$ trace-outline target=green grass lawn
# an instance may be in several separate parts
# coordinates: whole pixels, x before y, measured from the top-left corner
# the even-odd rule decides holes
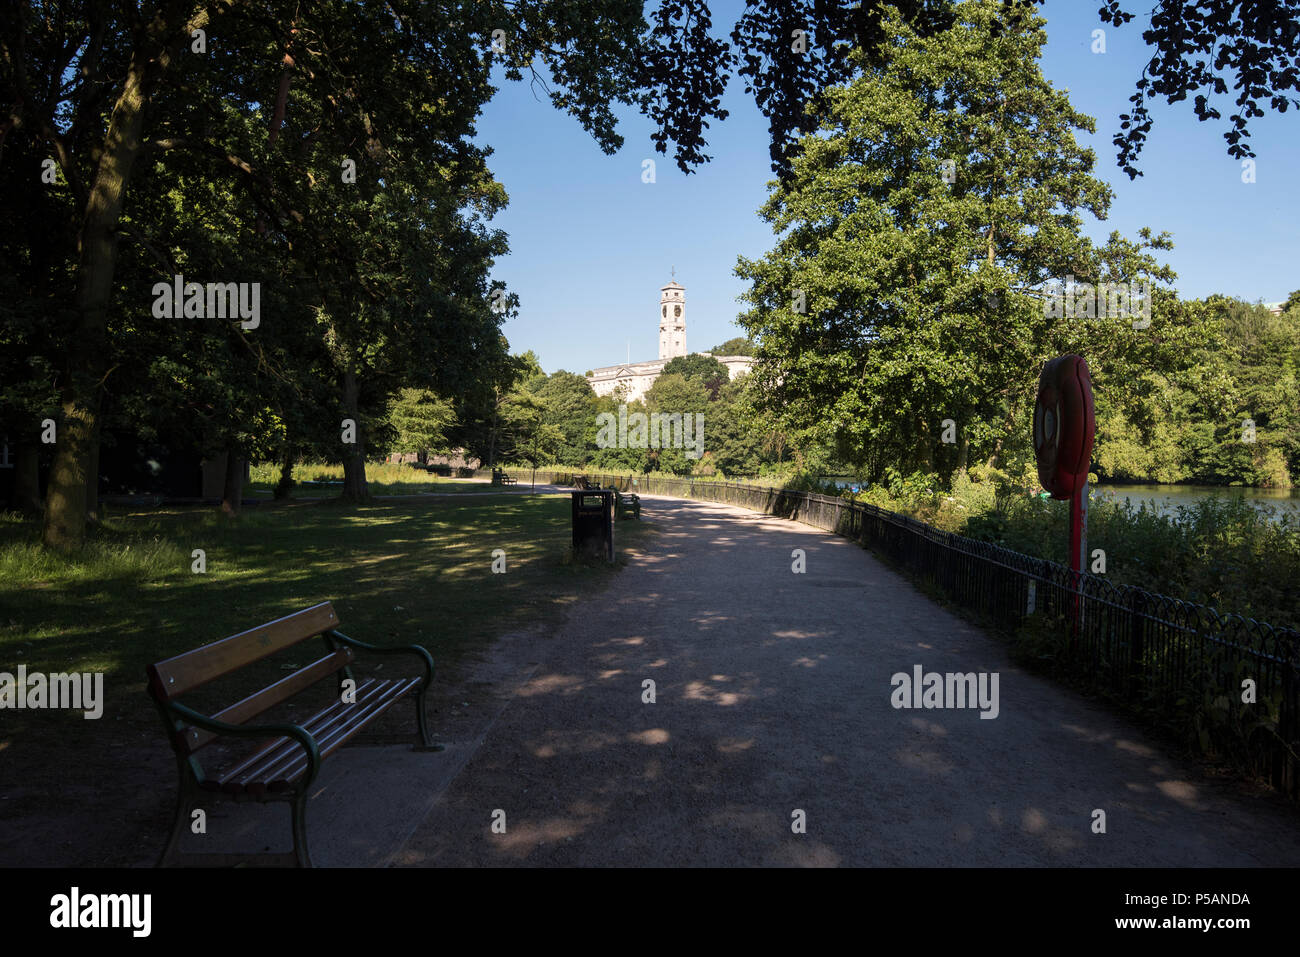
[[[105,717],[85,722],[79,713],[6,710],[0,728],[0,763],[32,752],[45,735],[71,731],[90,746],[119,721],[157,733],[157,716],[144,690],[145,665],[325,600],[334,601],[344,633],[378,644],[425,644],[443,673],[509,630],[556,621],[570,604],[603,588],[617,569],[573,561],[569,556],[570,504],[568,497],[501,494],[346,507],[331,502],[251,509],[232,521],[210,508],[147,509],[112,515],[76,561],[43,550],[36,523],[0,516],[0,671],[14,672],[19,664],[39,672],[105,672]],[[634,545],[650,531],[638,521],[618,525],[619,547]],[[268,683],[283,665],[264,661],[246,677],[249,683]],[[492,550],[506,551],[507,573],[492,574]],[[207,573],[192,572],[193,549],[205,550]],[[309,657],[290,658],[301,665],[321,653],[313,642]]]
[[[379,496],[475,493],[487,493],[495,490],[489,483],[480,481],[441,479],[427,481],[418,475],[413,481],[389,482],[367,481],[372,495]],[[337,498],[341,491],[341,483],[298,484],[291,493],[292,500]],[[263,483],[251,482],[245,487],[244,498],[272,500],[274,483]]]
[[[449,494],[473,492],[482,493],[492,491],[490,483],[484,480],[471,480],[437,476],[404,464],[368,463],[366,468],[367,482],[372,494],[378,496],[422,494]],[[294,500],[330,498],[339,496],[343,475],[343,466],[327,464],[300,464],[294,467],[293,479],[298,483],[290,494]],[[251,466],[249,483],[245,488],[245,497],[270,500],[280,475],[279,466],[264,464]]]

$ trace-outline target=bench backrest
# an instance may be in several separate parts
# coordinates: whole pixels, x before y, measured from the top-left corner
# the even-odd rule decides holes
[[[331,602],[324,602],[301,611],[148,666],[149,692],[162,705],[209,682],[306,640],[337,628],[339,623]],[[233,724],[241,724],[351,663],[354,654],[350,648],[342,647],[212,716],[218,720]],[[192,753],[216,738],[212,733],[187,727],[178,737],[177,744]]]

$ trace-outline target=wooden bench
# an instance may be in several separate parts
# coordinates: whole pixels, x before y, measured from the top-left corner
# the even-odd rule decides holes
[[[237,863],[310,865],[305,826],[306,801],[322,761],[402,698],[414,694],[421,750],[442,750],[430,740],[424,701],[433,677],[434,662],[423,646],[378,647],[348,637],[337,631],[338,620],[330,602],[323,603],[146,667],[148,690],[160,712],[179,768],[179,792],[174,825],[158,866],[175,863],[218,866]],[[202,800],[210,798],[260,802],[284,801],[292,805],[293,852],[250,855],[177,853],[178,841],[190,825],[191,810]],[[214,680],[316,637],[322,638],[328,654],[209,716],[180,702],[181,697]],[[332,677],[338,682],[334,703],[295,723],[249,724],[251,719]],[[414,677],[354,680],[351,667],[357,649],[379,655],[412,655],[421,666],[422,674]],[[264,743],[221,768],[202,766],[197,754],[221,738],[260,740]]]
[[[518,480],[503,472],[501,474],[501,485],[516,485]]]
[[[613,486],[609,488],[615,492],[616,500],[616,513],[619,519],[634,517],[639,520],[640,516],[640,504],[639,495],[632,493],[623,493]]]

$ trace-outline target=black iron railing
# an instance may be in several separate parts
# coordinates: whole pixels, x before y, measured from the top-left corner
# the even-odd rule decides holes
[[[1300,797],[1300,633],[1126,585],[1117,586],[1098,576],[1074,573],[1066,566],[944,531],[920,521],[867,504],[817,494],[723,482],[650,476],[629,477],[588,472],[539,471],[537,480],[569,485],[579,473],[597,484],[643,493],[724,503],[790,519],[844,535],[887,557],[895,566],[1012,635],[1022,647],[1075,680],[1126,703],[1199,744],[1261,776],[1292,798]]]

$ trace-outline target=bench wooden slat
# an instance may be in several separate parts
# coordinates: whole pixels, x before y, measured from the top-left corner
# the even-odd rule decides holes
[[[359,687],[356,704],[335,703],[300,724],[316,740],[322,759],[335,751],[372,720],[384,712],[391,703],[418,687],[422,679],[416,678],[372,680]],[[229,793],[285,789],[307,769],[307,759],[301,747],[292,739],[278,738],[245,759],[214,782],[207,782],[205,786],[218,788]]]
[[[235,774],[228,774],[223,777],[223,786],[245,787],[257,781],[291,780],[297,775],[287,770],[291,764],[300,763],[304,770],[307,764],[303,749],[291,740],[281,740],[258,761],[245,767],[234,781]],[[316,740],[321,757],[325,757],[325,740],[331,729],[346,724],[350,713],[364,707],[383,693],[392,681],[371,678],[357,686],[355,703],[348,704],[338,700],[300,725]]]
[[[227,770],[218,778],[218,782],[223,788],[240,786],[237,779],[254,777],[248,773],[272,753],[284,748],[301,750],[300,746],[290,738],[279,737],[268,742],[251,753],[236,765]],[[349,707],[340,700],[336,700],[323,710],[298,723],[300,727],[316,738],[315,729],[319,728],[330,716],[343,712]],[[372,686],[377,685],[378,679],[371,678],[361,682],[357,689],[357,699],[362,700]]]
[[[339,622],[330,602],[324,602],[302,611],[256,627],[148,667],[151,692],[161,700],[169,701],[184,693],[316,635],[338,627]]]
[[[276,768],[278,762],[286,756],[302,755],[302,748],[294,740],[281,737],[268,743],[222,774],[219,783],[224,787],[232,785],[238,787],[256,779],[263,778]],[[385,689],[392,681],[372,678],[361,681],[356,690],[356,703],[348,704],[338,700],[298,724],[317,741],[320,748],[322,734],[339,722],[345,720],[350,710],[364,705]]]
[[[344,647],[323,657],[264,689],[226,708],[211,717],[215,720],[230,724],[242,724],[274,707],[320,680],[352,663],[356,655],[350,647]],[[181,746],[189,754],[195,753],[218,738],[219,734],[191,727],[184,731]]]
[[[391,703],[399,699],[416,687],[420,678],[410,678],[395,681],[363,706],[358,706],[346,715],[346,720],[331,731],[317,738],[322,759],[331,755],[373,720],[385,712]],[[292,781],[307,769],[307,761],[301,749],[297,749],[291,764],[280,768],[275,778]]]

